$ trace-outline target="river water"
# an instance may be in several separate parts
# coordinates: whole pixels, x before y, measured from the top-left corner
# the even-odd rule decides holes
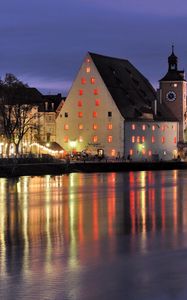
[[[108,300],[112,299],[143,300],[187,299],[187,171],[181,170],[116,173],[74,174],[60,176],[24,177],[17,179],[0,179],[0,300],[7,300],[59,300],[64,299],[93,300],[97,299]]]

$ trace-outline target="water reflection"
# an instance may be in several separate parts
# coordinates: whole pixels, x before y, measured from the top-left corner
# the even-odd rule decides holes
[[[61,176],[25,177],[18,179],[0,179],[0,271],[3,279],[12,274],[30,276],[35,272],[41,272],[55,276],[65,267],[78,272],[81,265],[87,262],[91,257],[93,261],[102,260],[103,256],[113,258],[121,251],[128,251],[133,252],[138,249],[143,255],[149,250],[151,238],[154,242],[154,236],[160,232],[163,242],[168,231],[172,237],[172,247],[177,247],[179,229],[185,231],[187,225],[183,207],[187,205],[184,197],[185,189],[183,172],[175,171],[114,173],[100,174],[73,174]],[[122,249],[119,245],[119,236],[128,237],[131,241]],[[60,265],[58,262],[60,256]]]

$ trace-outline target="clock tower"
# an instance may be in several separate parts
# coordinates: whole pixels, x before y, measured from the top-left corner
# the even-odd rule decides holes
[[[178,70],[178,59],[174,52],[174,46],[172,46],[172,52],[170,56],[168,58],[168,70],[166,74],[159,82],[159,87],[160,103],[165,105],[173,114],[179,122],[179,140],[182,141],[186,141],[185,135],[186,121],[186,84],[185,75],[184,71],[182,71]]]

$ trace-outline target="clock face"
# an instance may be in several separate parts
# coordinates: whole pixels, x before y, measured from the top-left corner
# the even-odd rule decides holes
[[[173,91],[169,91],[166,95],[166,99],[169,101],[173,101],[176,100],[176,93]]]

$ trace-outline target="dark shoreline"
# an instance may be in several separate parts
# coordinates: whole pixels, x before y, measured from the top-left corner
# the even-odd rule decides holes
[[[10,177],[31,176],[54,175],[59,175],[77,172],[91,173],[96,172],[122,172],[137,171],[160,170],[168,170],[183,169],[187,169],[187,162],[174,161],[146,162],[102,162],[104,161],[98,162],[74,162],[66,163],[58,161],[53,162],[45,162],[23,163],[16,163],[0,164],[0,177]]]

